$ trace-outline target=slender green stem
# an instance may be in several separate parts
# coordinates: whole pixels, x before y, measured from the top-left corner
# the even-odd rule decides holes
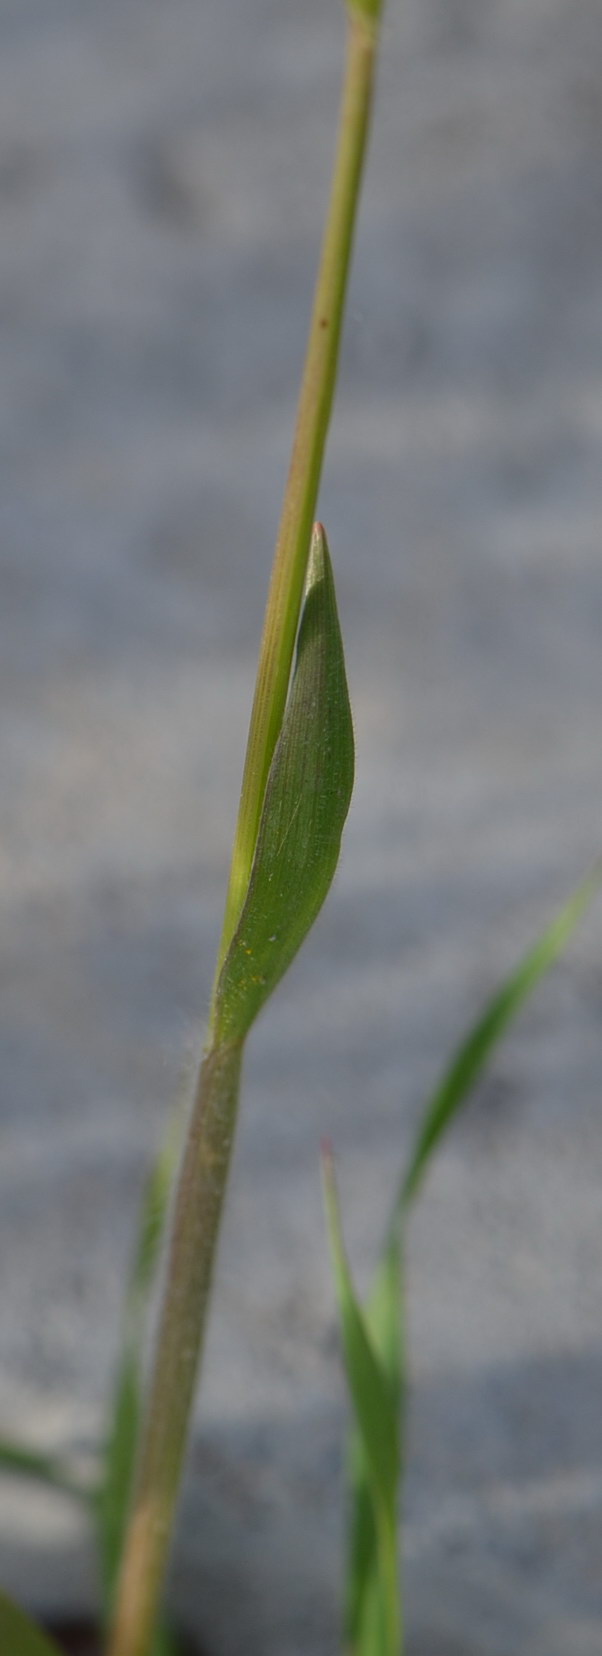
[[[318,271],[292,449],[268,595],[234,843],[218,964],[218,973],[238,919],[250,873],[268,771],[281,724],[287,692],[310,541],[335,385],[345,298],[373,93],[376,40],[374,23],[350,9],[345,72],[330,197]]]
[[[161,1590],[203,1336],[216,1245],[237,1110],[242,1050],[240,1044],[211,1049],[202,1062],[176,1198],[167,1277],[131,1517],[123,1556],[109,1656],[148,1656]]]
[[[201,1069],[177,1194],[165,1292],[130,1519],[124,1549],[108,1656],[148,1656],[164,1575],[189,1418],[203,1340],[212,1270],[236,1118],[242,1046],[223,1046],[217,1041],[219,972],[234,931],[247,888],[268,773],[285,706],[314,515],[334,391],[346,288],[372,99],[376,38],[373,0],[354,0],[349,4],[347,53],[332,185],[312,313],[294,440],[269,590],[215,984],[211,1004],[209,1045]]]

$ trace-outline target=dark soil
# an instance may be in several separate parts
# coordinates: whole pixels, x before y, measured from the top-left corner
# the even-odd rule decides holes
[[[97,1631],[89,1621],[81,1619],[66,1619],[46,1623],[47,1629],[61,1649],[65,1651],[66,1656],[101,1656],[101,1649]]]
[[[46,1629],[66,1656],[103,1656],[98,1628],[88,1618],[52,1618],[45,1623]],[[191,1641],[189,1637],[180,1634],[177,1646],[179,1656],[203,1656],[198,1644]]]

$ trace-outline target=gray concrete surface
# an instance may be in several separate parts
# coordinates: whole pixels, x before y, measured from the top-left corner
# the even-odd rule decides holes
[[[360,1282],[366,1283],[398,1166],[424,1094],[468,1016],[601,846],[602,566],[602,9],[590,0],[391,0],[336,415],[321,502],[336,565],[357,731],[358,779],[337,886],[311,940],[249,1043],[241,1127],[219,1270],[219,1287],[173,1571],[173,1598],[202,1631],[211,1656],[331,1656],[336,1649],[343,1399],[319,1195],[317,1145],[323,1131],[335,1139],[349,1246]],[[342,36],[338,0],[6,0],[0,9],[1,849],[1,1421],[45,1445],[90,1444],[100,1430],[137,1192],[184,1062],[193,1061],[209,989],[261,614],[282,485],[333,133]],[[602,963],[599,907],[510,1040],[434,1172],[413,1229],[410,1307],[414,1382],[405,1551],[409,1656],[599,1656],[601,1643],[602,1379]],[[36,1600],[87,1599],[94,1589],[90,1554],[66,1505],[3,1484],[0,1493],[0,1579]]]

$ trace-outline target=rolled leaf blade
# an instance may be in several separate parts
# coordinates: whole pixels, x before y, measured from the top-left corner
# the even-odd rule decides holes
[[[216,997],[216,1030],[219,1040],[241,1040],[294,957],[317,916],[331,884],[338,861],[341,836],[351,797],[354,763],[353,734],[343,651],[330,559],[324,530],[317,524],[313,535],[292,680],[282,725],[269,772],[249,885],[240,919],[222,969]]]
[[[36,1626],[26,1613],[0,1590],[0,1648],[1,1656],[61,1656],[58,1646]]]

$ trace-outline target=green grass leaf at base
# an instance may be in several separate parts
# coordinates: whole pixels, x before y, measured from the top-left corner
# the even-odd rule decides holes
[[[457,1048],[424,1109],[409,1158],[400,1182],[372,1288],[363,1311],[365,1328],[388,1382],[403,1456],[403,1420],[405,1396],[403,1270],[405,1227],[410,1209],[438,1147],[460,1111],[472,1095],[504,1034],[537,986],[565,948],[577,924],[592,901],[602,881],[602,867],[597,865],[555,916],[495,992]],[[373,1477],[347,1359],[346,1365],[354,1417],[348,1451],[349,1522],[345,1579],[345,1643],[352,1656],[380,1656],[387,1646],[383,1643],[383,1612],[378,1530],[373,1499]],[[340,1280],[336,1289],[342,1323]]]
[[[36,1627],[27,1615],[0,1590],[0,1656],[60,1656],[59,1647]]]
[[[126,1296],[114,1394],[102,1456],[95,1510],[97,1536],[100,1556],[105,1620],[110,1615],[120,1563],[133,1483],[142,1412],[143,1363],[147,1334],[150,1299],[155,1286],[169,1207],[173,1178],[181,1144],[181,1115],[180,1111],[172,1121],[164,1144],[150,1171],[141,1202],[138,1233]],[[154,1656],[167,1656],[169,1648],[166,1635],[160,1635]]]
[[[361,1591],[348,1611],[361,1626],[363,1656],[399,1656],[401,1640],[401,1620],[397,1552],[397,1497],[400,1465],[399,1424],[396,1394],[387,1366],[356,1297],[344,1251],[331,1156],[325,1151],[322,1159],[325,1202],[331,1257],[338,1307],[346,1377],[354,1413],[355,1427],[350,1452],[362,1496],[354,1511],[356,1559],[361,1581]],[[390,1256],[394,1279],[398,1279],[395,1259]],[[355,1582],[349,1584],[352,1599]]]
[[[347,1562],[343,1616],[346,1648],[363,1656],[379,1656],[387,1650],[380,1581],[382,1572],[378,1564],[378,1539],[369,1467],[361,1424],[355,1411],[354,1423],[349,1432],[346,1462],[346,1478],[348,1493],[347,1536]],[[388,1389],[397,1442],[393,1507],[396,1518],[402,1466],[405,1392],[405,1356],[403,1348],[403,1259],[400,1235],[397,1230],[391,1233],[379,1260],[371,1293],[362,1311],[366,1332]]]

